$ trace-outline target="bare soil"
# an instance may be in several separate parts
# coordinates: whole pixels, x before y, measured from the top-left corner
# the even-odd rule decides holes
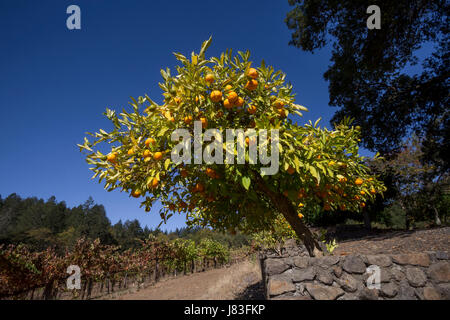
[[[258,262],[253,262],[248,260],[228,267],[221,268],[160,281],[153,286],[143,289],[139,291],[118,296],[116,299],[123,300],[226,300],[260,300],[264,299],[260,268]]]
[[[371,255],[376,254],[390,254],[415,253],[429,251],[450,251],[450,227],[444,227],[432,229],[409,231],[396,231],[374,230],[370,232],[366,232],[366,235],[357,233],[352,236],[350,231],[346,236],[337,234],[337,242],[339,246],[333,253],[334,255],[363,254]]]

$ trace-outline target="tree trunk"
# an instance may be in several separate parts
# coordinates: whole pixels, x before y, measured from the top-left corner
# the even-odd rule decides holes
[[[323,249],[312,233],[298,217],[297,212],[291,203],[290,200],[280,193],[277,193],[269,189],[266,184],[262,177],[257,173],[255,173],[257,185],[258,190],[267,196],[278,211],[282,214],[293,229],[298,237],[302,240],[308,252],[311,257],[318,256],[323,256]]]
[[[364,225],[366,230],[371,230],[371,223],[369,214],[368,210],[363,210]]]

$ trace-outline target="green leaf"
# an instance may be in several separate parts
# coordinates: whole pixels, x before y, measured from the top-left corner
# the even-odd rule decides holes
[[[167,170],[171,162],[171,159],[169,158],[165,160],[164,166],[165,170]]]
[[[241,182],[242,180],[242,184],[246,190],[248,190],[250,186],[251,181],[249,177],[245,176],[243,176]]]

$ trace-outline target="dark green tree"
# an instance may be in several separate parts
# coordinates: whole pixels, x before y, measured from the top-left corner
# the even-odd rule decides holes
[[[364,146],[370,150],[387,154],[398,149],[405,138],[415,131],[418,136],[424,139],[424,160],[435,165],[441,173],[449,170],[449,143],[450,139],[449,108],[449,29],[448,17],[450,9],[449,1],[442,0],[390,1],[374,1],[332,0],[327,1],[307,0],[289,0],[289,4],[295,7],[287,14],[286,23],[292,33],[290,44],[306,51],[313,52],[328,44],[332,44],[332,63],[323,76],[329,81],[330,105],[340,108],[335,114],[331,122],[337,122],[346,117],[354,118],[357,125],[362,126],[362,141]],[[381,30],[371,30],[367,28],[366,21],[369,16],[366,12],[369,5],[378,5],[381,10]],[[421,71],[412,74],[410,66],[418,63],[417,50],[424,46],[428,48],[433,47],[433,53],[428,55],[422,62]]]

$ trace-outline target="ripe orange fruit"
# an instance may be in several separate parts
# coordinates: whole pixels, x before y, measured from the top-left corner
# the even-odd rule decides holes
[[[250,68],[247,73],[247,75],[253,79],[259,78],[258,77],[258,73],[256,69],[254,68]]]
[[[280,100],[276,100],[273,106],[277,109],[279,109],[283,107],[284,105],[284,103]]]
[[[192,116],[187,116],[184,118],[184,122],[187,124],[190,124],[192,122],[193,118]]]
[[[162,159],[163,155],[162,152],[155,152],[153,156],[154,160],[158,160]]]
[[[129,157],[130,156],[134,154],[134,148],[130,148],[127,153]]]
[[[181,169],[180,175],[185,178],[186,177],[188,176],[188,171],[184,169],[182,171]]]
[[[304,216],[303,214],[299,213],[298,216],[301,220]]]
[[[225,99],[223,104],[226,109],[231,109],[233,107],[233,103],[228,99]]]
[[[361,198],[357,195],[355,195],[354,198],[354,200],[358,200]]]
[[[200,120],[202,124],[202,128],[206,128],[207,126],[207,119],[205,117],[201,117]]]
[[[151,154],[150,150],[144,150],[143,155],[144,158],[147,157],[151,156]]]
[[[231,85],[227,85],[225,88],[225,91],[229,91],[233,88],[232,87]]]
[[[363,180],[361,178],[357,178],[355,181],[355,184],[358,185],[362,185],[363,184]]]
[[[361,195],[365,195],[365,191],[363,190],[361,190],[360,193]]]
[[[339,182],[343,183],[347,182],[347,178],[345,177],[343,177],[339,179]]]
[[[134,190],[131,194],[132,196],[136,198],[140,197],[141,193],[139,190]]]
[[[257,110],[256,106],[252,105],[248,107],[247,111],[251,114],[255,114]]]
[[[294,172],[295,174],[295,169],[293,167],[289,166],[289,169],[288,167],[287,171],[291,176]]]
[[[303,203],[299,203],[298,206],[299,207],[301,208],[305,206],[304,205]]]
[[[218,102],[222,100],[222,92],[218,90],[215,90],[211,92],[210,97],[213,102]]]
[[[150,182],[148,186],[150,188],[156,188],[158,186],[159,180],[157,178],[153,178]]]
[[[216,174],[214,170],[215,169],[207,168],[206,171],[206,173],[209,177],[214,178]]]
[[[250,80],[246,83],[245,87],[247,90],[252,91],[256,89],[258,85],[258,81],[254,79],[251,80]]]
[[[180,97],[176,97],[175,96],[174,101],[176,104],[180,104],[182,100]]]
[[[194,189],[196,193],[197,192],[202,192],[204,191],[204,187],[201,183],[197,183]]]
[[[146,139],[145,144],[147,148],[150,144],[154,145],[156,143],[155,139],[151,138],[147,138],[149,139]]]
[[[374,195],[375,193],[376,195],[376,191],[373,187],[370,191],[370,193]]]
[[[278,109],[278,112],[279,116],[283,118],[287,116],[287,113],[285,109],[281,108],[282,109]]]
[[[108,154],[107,157],[107,161],[112,162],[110,163],[114,163],[116,161],[117,157],[117,153],[115,152]]]
[[[367,205],[363,202],[361,204],[360,202],[360,207],[363,208]]]
[[[208,74],[207,76],[206,74],[205,80],[208,84],[212,84],[213,83],[215,79],[214,80],[214,75],[212,74]]]
[[[244,99],[240,97],[238,97],[236,102],[235,103],[236,106],[238,107],[242,107],[244,104]]]
[[[238,97],[237,93],[233,91],[231,91],[228,95],[228,100],[233,103],[235,103],[237,101]]]

